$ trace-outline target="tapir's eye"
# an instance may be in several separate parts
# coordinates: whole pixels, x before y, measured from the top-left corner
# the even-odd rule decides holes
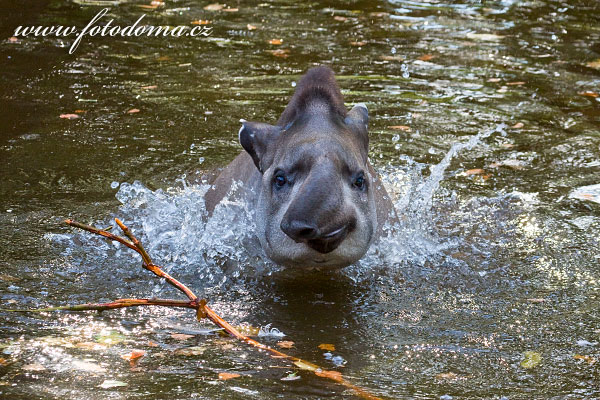
[[[353,184],[357,189],[362,190],[366,187],[366,181],[363,174],[362,173],[356,177]]]
[[[282,174],[284,173],[279,173],[274,176],[274,183],[276,187],[280,188],[284,186],[287,182],[286,176]]]

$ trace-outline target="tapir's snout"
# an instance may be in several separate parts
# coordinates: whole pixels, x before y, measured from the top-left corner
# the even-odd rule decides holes
[[[316,222],[297,219],[284,218],[280,225],[281,230],[290,238],[299,243],[304,243],[308,246],[317,251],[324,254],[331,252],[337,248],[351,231],[355,229],[356,223],[355,217],[351,219],[341,226],[336,228],[325,231],[317,226]]]

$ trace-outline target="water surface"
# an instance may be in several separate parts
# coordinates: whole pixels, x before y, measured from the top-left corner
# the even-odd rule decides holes
[[[143,1],[5,1],[1,15],[0,168],[0,294],[4,308],[23,308],[109,300],[121,297],[179,296],[144,271],[134,253],[68,228],[61,221],[67,217],[107,227],[116,215],[128,223],[145,243],[155,260],[211,302],[215,310],[235,325],[273,326],[295,344],[288,352],[341,373],[382,398],[600,399],[600,205],[600,4],[595,1],[333,1],[314,3],[275,1],[228,3],[229,11],[204,11],[209,2],[171,1],[153,10]],[[292,274],[271,264],[261,253],[252,234],[251,210],[244,204],[228,203],[206,221],[199,176],[227,164],[241,150],[237,140],[240,118],[274,123],[303,72],[316,64],[330,65],[336,72],[348,105],[364,101],[370,109],[371,160],[381,174],[403,220],[357,264],[339,272]],[[11,399],[200,398],[351,398],[353,393],[301,370],[299,380],[281,381],[296,368],[210,331],[210,324],[197,324],[189,311],[148,309],[82,314],[1,314],[0,394]],[[209,20],[215,31],[208,39],[88,38],[69,56],[70,42],[49,38],[9,39],[16,25],[85,25],[106,3],[119,25],[131,24],[144,12],[153,25],[192,25],[192,21]],[[136,348],[147,352],[134,367],[120,357]],[[218,372],[238,372],[242,377],[220,382]],[[100,388],[107,379],[125,382],[127,386]],[[260,340],[275,347],[280,337],[266,335]],[[335,351],[320,350],[319,344],[335,344]],[[185,341],[172,333],[193,334]],[[79,119],[59,118],[75,112]]]

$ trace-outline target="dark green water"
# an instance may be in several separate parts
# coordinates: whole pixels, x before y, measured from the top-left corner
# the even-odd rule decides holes
[[[234,324],[276,327],[295,345],[287,352],[344,374],[351,381],[384,398],[455,399],[600,399],[600,61],[600,3],[596,1],[370,1],[305,3],[280,1],[226,3],[237,11],[204,11],[209,2],[170,1],[154,10],[141,7],[146,1],[2,1],[0,20],[0,308],[23,308],[107,300],[123,297],[179,296],[140,268],[135,254],[63,226],[65,217],[105,226],[118,215],[143,239],[154,259],[208,300],[221,315]],[[330,65],[336,72],[348,105],[365,101],[371,113],[371,162],[379,169],[403,219],[385,241],[373,247],[360,264],[334,273],[312,272],[296,276],[270,264],[256,247],[245,204],[224,204],[209,221],[202,220],[204,187],[196,178],[227,163],[241,150],[237,142],[239,118],[275,122],[303,72],[315,64]],[[332,383],[299,370],[300,380],[282,381],[296,367],[204,330],[189,312],[147,309],[83,314],[26,315],[0,312],[0,397],[10,399],[79,399],[352,398],[353,394]],[[17,25],[85,25],[105,5],[118,26],[130,25],[144,12],[147,24],[193,26],[191,21],[210,20],[214,31],[210,38],[86,38],[72,56],[67,53],[72,40],[34,37],[10,40]],[[133,368],[120,356],[137,348],[147,352]],[[242,374],[240,378],[220,382],[218,374],[225,371]],[[101,388],[106,380],[125,382],[126,386]],[[280,338],[268,335],[259,339],[274,347]],[[182,347],[199,347],[193,356],[182,356]],[[196,334],[183,342],[170,335],[174,333]],[[331,355],[317,346],[324,343],[336,345]],[[530,363],[526,352],[535,352],[542,361]],[[78,119],[59,118],[76,112]]]

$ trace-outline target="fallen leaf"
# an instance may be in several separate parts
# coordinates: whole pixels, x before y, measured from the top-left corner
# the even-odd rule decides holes
[[[284,42],[283,41],[282,39],[272,39],[268,41],[269,44],[274,45],[280,45]]]
[[[512,126],[513,129],[520,129],[524,127],[524,124],[521,122],[519,122]]]
[[[97,386],[104,389],[107,389],[117,387],[124,387],[128,385],[126,382],[124,382],[116,380],[106,380],[101,384]]]
[[[223,11],[228,12],[237,12],[240,10],[237,8],[226,8],[228,9],[223,9]]]
[[[99,373],[103,373],[107,370],[99,365],[89,362],[85,361],[75,360],[72,364],[76,369],[85,371],[90,372]]]
[[[312,372],[314,372],[321,369],[316,365],[302,360],[299,360],[292,363],[302,370],[314,371]]]
[[[158,347],[160,346],[156,343],[152,341],[150,341],[146,344],[150,347]]]
[[[577,354],[573,356],[575,359],[580,360],[586,361],[587,363],[591,365],[596,363],[597,361],[596,359],[590,356]]]
[[[126,337],[124,335],[117,331],[109,331],[106,333],[102,333],[94,336],[94,340],[99,343],[101,343],[108,346],[116,344],[121,342],[125,340]]]
[[[223,9],[225,5],[217,3],[212,3],[214,4],[210,4],[204,7],[203,9],[209,11],[219,11]]]
[[[155,5],[152,4],[148,5],[138,5],[138,7],[146,9],[154,9],[158,8],[158,5]]]
[[[34,372],[38,372],[46,370],[46,367],[38,363],[35,363],[31,364],[23,365],[22,370]]]
[[[485,170],[481,169],[470,169],[466,171],[464,171],[464,175],[467,176],[476,175],[480,175],[485,174]]]
[[[139,113],[140,111],[139,109],[135,108],[131,109],[126,112],[130,114],[136,113]]]
[[[194,337],[194,335],[185,334],[179,333],[172,333],[171,336],[171,338],[176,339],[174,340],[184,341]]]
[[[280,341],[276,343],[278,344],[277,345],[282,348],[289,349],[295,346],[293,341]]]
[[[122,356],[120,357],[125,360],[131,361],[136,360],[144,356],[147,353],[143,350],[133,350],[129,353],[120,355]]]
[[[318,370],[314,371],[315,375],[322,377],[328,378],[333,380],[339,382],[343,380],[342,374],[338,371],[326,370],[316,369]]]
[[[419,60],[424,61],[428,61],[436,57],[430,54],[426,54],[416,58]]]
[[[295,373],[291,373],[284,377],[279,380],[283,381],[292,381],[301,379],[301,377],[294,372]]]
[[[19,39],[17,37],[13,36],[13,37],[8,38],[8,42],[11,43],[15,43],[19,42]]]
[[[63,119],[75,119],[79,118],[79,115],[73,113],[71,114],[60,114],[60,116],[59,117]]]
[[[408,126],[400,125],[396,125],[394,126],[388,126],[389,129],[395,130],[399,130],[408,132],[412,129]]]
[[[332,344],[328,344],[322,343],[324,344],[319,344],[318,347],[319,349],[329,351],[335,351],[335,346]]]
[[[392,56],[387,55],[383,55],[379,57],[381,60],[390,61],[396,61],[400,62],[404,61],[404,58],[402,56],[398,55]]]
[[[247,24],[247,29],[250,30],[256,30],[257,28],[257,26],[249,24]]]
[[[600,69],[600,59],[596,59],[598,60],[591,61],[586,64],[588,67],[596,69]]]
[[[579,95],[595,98],[596,98],[600,95],[598,93],[589,91],[585,91],[587,92],[580,92]]]
[[[168,56],[160,56],[162,57],[158,57],[157,60],[158,61],[166,61],[170,60],[170,57]]]
[[[188,347],[176,349],[174,352],[175,355],[180,356],[199,356],[204,354],[205,348],[200,346],[191,346],[193,347]]]
[[[506,83],[506,85],[513,86],[519,86],[524,85],[527,83],[523,81],[517,81],[515,82],[510,82]]]
[[[334,20],[339,21],[346,21],[349,19],[346,17],[340,16],[336,15],[335,17],[334,15]]]
[[[241,376],[240,374],[234,373],[222,372],[220,373],[219,374],[219,379],[222,380],[226,380],[236,378]]]
[[[436,375],[436,379],[441,380],[454,380],[458,379],[458,375],[452,372],[447,372],[445,373],[440,373]]]
[[[81,113],[86,113],[87,111],[80,109],[76,109],[78,110],[73,111],[78,114]]]
[[[351,40],[350,45],[358,47],[361,47],[367,44],[369,42],[365,41],[352,41]]]
[[[0,358],[0,366],[5,366],[9,364],[8,360],[7,360],[4,358]]]
[[[191,24],[196,25],[207,25],[212,23],[212,21],[210,20],[194,20],[196,21],[192,21]]]
[[[524,359],[520,362],[521,367],[526,368],[524,369],[529,369],[533,368],[537,366],[541,363],[541,356],[539,353],[532,351],[527,351],[523,353]]]
[[[289,57],[290,51],[289,49],[276,49],[274,50],[266,50],[267,52],[276,57],[285,58]]]
[[[482,33],[481,34],[477,33],[469,33],[465,36],[470,39],[484,41],[498,41],[505,37],[503,36],[494,34],[490,34]]]

